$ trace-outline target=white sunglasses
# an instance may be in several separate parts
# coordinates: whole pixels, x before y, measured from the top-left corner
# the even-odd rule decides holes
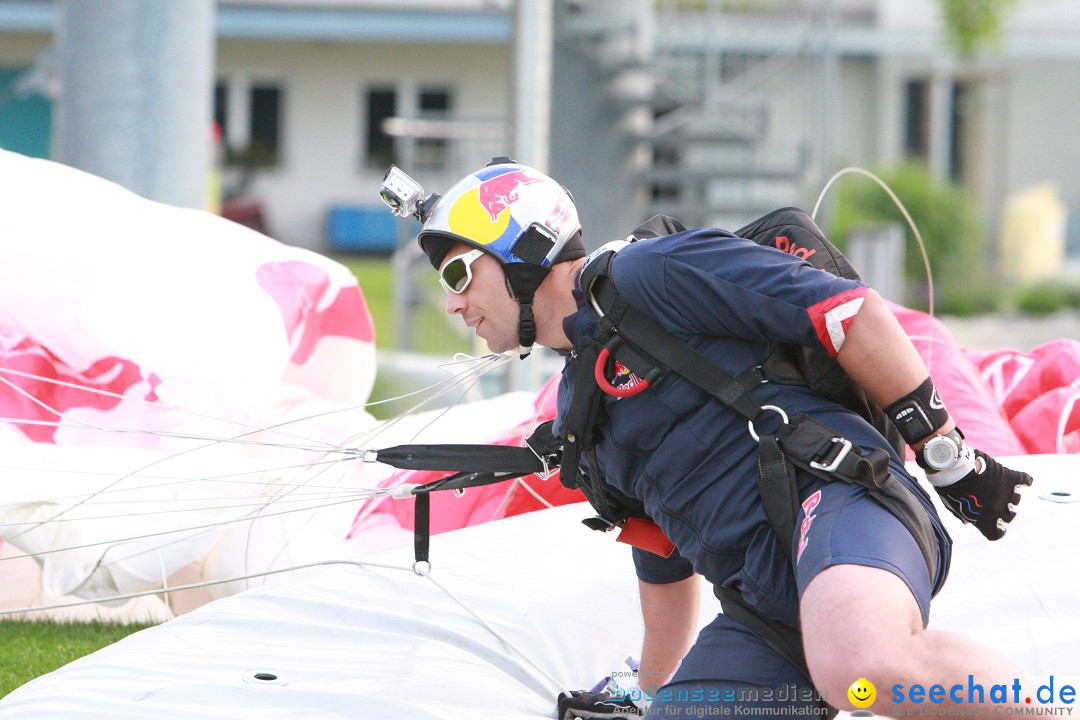
[[[439,282],[447,293],[459,294],[464,292],[473,279],[471,264],[485,253],[479,249],[474,249],[455,257],[445,264],[439,272]]]

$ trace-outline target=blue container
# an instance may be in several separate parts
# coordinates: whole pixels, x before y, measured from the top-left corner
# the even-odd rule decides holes
[[[397,221],[388,208],[383,206],[364,207],[360,206],[336,206],[329,210],[327,226],[327,238],[331,250],[336,252],[391,253],[396,249],[398,234]]]

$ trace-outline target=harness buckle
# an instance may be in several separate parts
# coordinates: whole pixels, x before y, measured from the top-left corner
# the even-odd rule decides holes
[[[848,439],[841,437],[834,437],[830,439],[833,446],[840,445],[840,448],[832,460],[828,462],[822,461],[810,461],[809,464],[812,468],[831,473],[835,471],[846,458],[852,449],[853,445]]]

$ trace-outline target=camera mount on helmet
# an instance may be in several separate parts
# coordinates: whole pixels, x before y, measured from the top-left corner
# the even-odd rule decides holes
[[[403,218],[414,217],[422,223],[426,221],[440,197],[439,193],[433,193],[424,198],[424,190],[418,182],[394,165],[390,166],[384,177],[380,192],[380,197],[391,209],[394,215]]]

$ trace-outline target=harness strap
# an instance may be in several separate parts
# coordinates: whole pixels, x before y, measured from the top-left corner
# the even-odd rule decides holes
[[[415,563],[429,563],[430,535],[430,494],[416,495],[414,511],[414,555]]]
[[[748,387],[736,377],[728,373],[695,349],[680,341],[673,342],[673,336],[661,325],[629,304],[616,290],[608,277],[598,274],[593,277],[588,291],[605,311],[600,324],[618,334],[640,357],[649,358],[653,366],[664,366],[682,376],[707,393],[750,420],[756,420],[762,408],[751,395]]]
[[[767,435],[759,439],[758,475],[757,484],[767,518],[771,527],[785,554],[794,567],[791,544],[791,540],[794,536],[799,509],[798,491],[793,467],[786,462],[785,455],[775,436]]]
[[[809,681],[810,675],[802,644],[801,633],[796,629],[766,617],[747,603],[739,591],[733,588],[714,586],[714,594],[720,602],[723,614],[748,628],[760,637],[775,651],[800,671]],[[837,710],[822,700],[822,705],[825,711],[822,717],[830,720],[838,714]]]
[[[436,470],[484,473],[501,472],[515,472],[523,474],[545,471],[544,463],[537,454],[528,448],[504,446],[459,444],[418,444],[396,446],[380,449],[376,452],[374,461],[402,469],[421,470]]]
[[[882,449],[866,451],[801,413],[779,429],[776,440],[778,448],[761,446],[765,454],[759,461],[759,488],[770,522],[787,553],[798,513],[797,488],[788,461],[820,477],[858,484],[867,488],[873,498],[887,508],[906,526],[918,543],[937,588],[944,580],[948,568],[942,568],[934,534],[925,510],[909,489],[888,473],[889,455]],[[625,343],[619,347],[633,347],[638,357],[647,357],[652,368],[665,367],[680,374],[696,386],[753,422],[763,410],[749,391],[765,380],[757,368],[736,378],[629,304],[617,291],[608,274],[614,252],[587,265],[582,279],[587,301],[591,302],[605,331],[619,336]],[[639,369],[630,364],[632,360],[627,356],[627,366],[636,373]]]
[[[599,530],[609,530],[618,525],[627,517],[627,513],[618,511],[608,499],[599,479],[581,473],[580,460],[583,453],[590,453],[595,445],[595,434],[602,408],[602,392],[589,371],[578,379],[578,388],[574,393],[564,421],[563,435],[564,439],[560,480],[566,488],[581,490],[599,515],[584,522],[590,527]],[[601,348],[599,344],[590,342],[585,344],[578,353],[579,367],[591,371],[598,359]]]

